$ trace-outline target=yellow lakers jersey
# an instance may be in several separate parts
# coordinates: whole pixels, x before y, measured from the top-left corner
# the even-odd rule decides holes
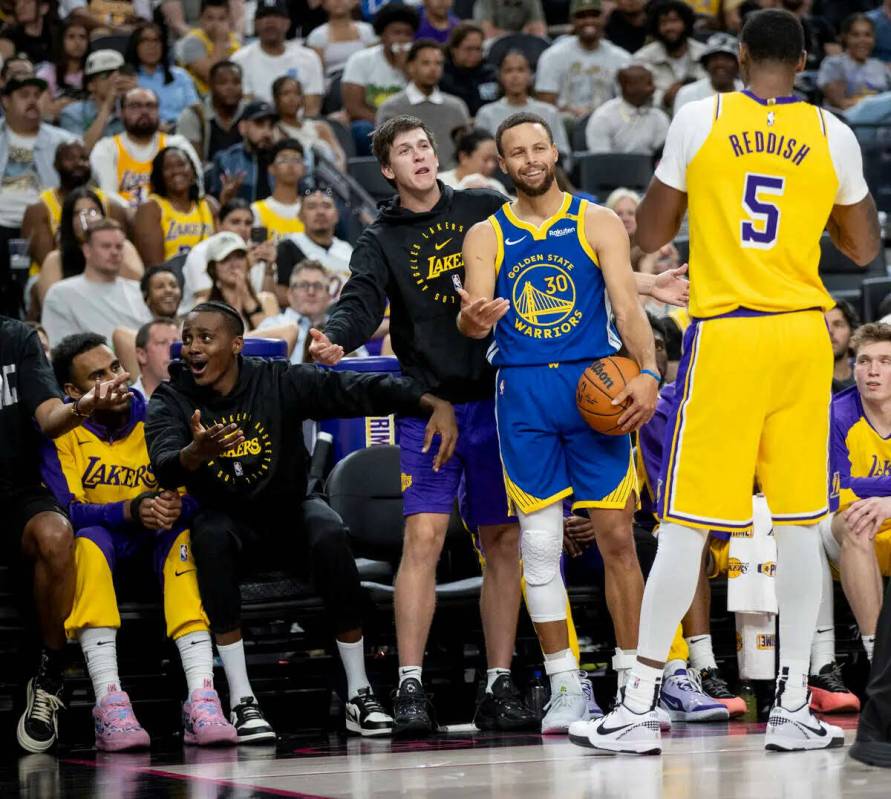
[[[820,241],[840,185],[830,151],[824,110],[791,97],[766,102],[743,91],[717,95],[711,101],[714,115],[710,132],[687,165],[686,178],[690,231],[690,315],[697,318],[715,317],[741,308],[764,312],[785,312],[813,308],[830,309],[834,303],[819,278]]]
[[[293,216],[283,216],[274,210],[270,203],[271,197],[263,200],[252,203],[251,207],[258,225],[268,228],[268,239],[277,242],[286,235],[293,233],[300,233],[304,231],[304,226],[302,222],[297,216],[295,211]]]
[[[164,246],[164,257],[165,261],[179,254],[187,253],[196,245],[213,234],[214,228],[213,213],[207,200],[203,199],[193,204],[188,212],[180,212],[167,200],[152,193],[149,198],[157,203],[161,210],[161,224]]]
[[[207,35],[201,28],[191,30],[190,35],[200,41],[204,47],[207,55],[214,51],[214,44]],[[188,65],[184,65],[194,82],[197,90],[202,96],[208,92],[209,88],[208,84],[199,77]],[[235,34],[230,32],[229,37],[229,42],[227,50],[226,59],[240,48],[240,42],[238,38]]]
[[[156,149],[147,161],[137,161],[127,150],[123,141],[123,134],[119,134],[113,137],[117,156],[116,162],[118,193],[131,207],[135,208],[147,198],[149,180],[153,158],[160,150],[167,146],[167,136],[163,133],[159,133]]]

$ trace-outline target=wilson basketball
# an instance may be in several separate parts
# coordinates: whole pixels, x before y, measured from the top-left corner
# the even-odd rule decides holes
[[[617,426],[618,420],[631,401],[627,400],[621,405],[612,406],[611,402],[625,387],[628,381],[639,374],[639,366],[633,361],[625,357],[610,356],[593,362],[583,373],[577,385],[576,402],[579,412],[591,428],[598,432],[608,435],[621,435],[622,431]]]

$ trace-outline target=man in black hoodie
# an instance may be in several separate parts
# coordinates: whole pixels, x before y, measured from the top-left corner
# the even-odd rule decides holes
[[[324,370],[317,367],[241,358],[244,327],[238,312],[223,303],[199,304],[186,318],[182,332],[182,362],[170,364],[171,382],[160,385],[151,398],[146,425],[146,438],[153,470],[161,487],[185,486],[202,508],[192,521],[191,540],[203,604],[211,623],[230,688],[232,722],[242,743],[274,740],[274,733],[261,714],[247,677],[240,626],[239,577],[258,562],[292,563],[296,571],[310,574],[332,621],[348,682],[347,729],[365,735],[388,735],[393,723],[375,697],[366,678],[360,615],[361,595],[359,579],[341,518],[320,498],[306,495],[308,455],[302,441],[302,422],[307,419],[390,414],[427,414],[424,451],[429,451],[435,434],[442,438],[433,462],[436,470],[449,459],[458,433],[451,404],[427,393],[412,379]]]
[[[423,425],[409,414],[398,419],[406,529],[402,557],[395,585],[395,609],[401,680],[394,704],[395,733],[421,735],[433,730],[432,709],[422,688],[422,660],[435,606],[435,572],[456,495],[466,524],[478,530],[486,562],[481,602],[488,668],[485,695],[474,720],[482,729],[537,729],[540,723],[524,706],[510,676],[520,599],[519,527],[508,513],[494,412],[494,373],[485,356],[492,339],[474,340],[462,336],[456,326],[464,268],[461,252],[466,231],[498,210],[508,199],[495,192],[480,189],[454,192],[436,179],[438,164],[433,136],[420,119],[405,115],[386,121],[375,133],[373,147],[383,174],[400,192],[361,235],[351,259],[351,275],[322,333],[311,329],[310,355],[318,362],[332,364],[367,340],[380,324],[389,299],[391,341],[403,371],[427,389],[454,403],[462,435],[456,457],[445,469],[433,473],[431,459],[422,451]],[[687,302],[683,267],[658,276],[636,275],[639,292],[677,305]]]

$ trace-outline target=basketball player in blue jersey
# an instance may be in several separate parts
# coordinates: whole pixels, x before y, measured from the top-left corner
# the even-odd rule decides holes
[[[621,222],[613,212],[562,192],[554,180],[558,155],[548,123],[534,114],[517,113],[500,125],[496,135],[500,164],[515,183],[518,198],[471,228],[464,241],[465,283],[457,326],[467,336],[484,339],[495,326],[489,358],[496,367],[496,417],[507,492],[520,520],[522,552],[527,589],[527,605],[545,654],[545,668],[551,680],[551,698],[541,731],[565,733],[572,722],[584,718],[585,704],[578,678],[578,665],[567,643],[566,594],[560,570],[562,543],[562,499],[573,494],[573,509],[587,509],[605,565],[606,596],[620,650],[636,650],[638,615],[644,583],[633,543],[632,516],[636,503],[637,487],[629,433],[647,421],[654,413],[659,383],[652,330],[640,304],[629,258],[629,239]],[[579,377],[593,360],[616,353],[623,345],[642,370],[616,399],[632,401],[618,421],[622,435],[608,436],[592,431],[576,409],[575,394]]]

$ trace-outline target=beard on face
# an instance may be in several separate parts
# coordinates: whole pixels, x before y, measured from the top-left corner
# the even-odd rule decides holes
[[[139,136],[147,136],[156,132],[158,128],[158,122],[149,118],[140,117],[133,123],[128,125],[125,123],[126,132]]]
[[[523,180],[519,174],[515,175],[510,175],[517,190],[530,197],[536,197],[541,196],[549,191],[555,180],[555,169],[552,165],[546,168],[546,173],[541,183],[537,185],[531,185]]]

